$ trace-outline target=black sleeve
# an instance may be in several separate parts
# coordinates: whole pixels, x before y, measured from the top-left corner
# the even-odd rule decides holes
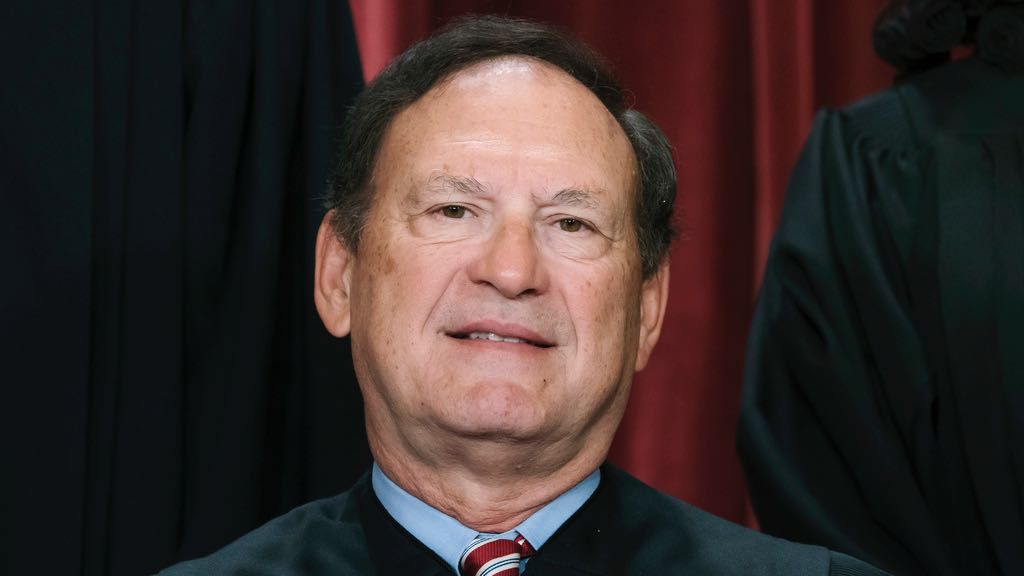
[[[857,556],[900,573],[943,574],[935,536],[927,522],[928,510],[914,482],[917,471],[903,449],[928,423],[928,376],[919,339],[906,306],[905,287],[898,263],[908,249],[898,231],[914,224],[907,219],[880,226],[877,214],[917,214],[915,191],[900,187],[899,210],[886,195],[890,182],[914,179],[902,172],[906,166],[864,148],[872,143],[860,139],[841,112],[820,114],[791,179],[781,223],[773,242],[749,340],[738,442],[753,502],[763,531],[788,539],[818,544]],[[937,562],[926,569],[921,558]]]

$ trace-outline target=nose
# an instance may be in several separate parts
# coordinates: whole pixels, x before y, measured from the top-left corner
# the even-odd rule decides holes
[[[470,280],[478,284],[488,284],[510,299],[541,293],[547,289],[548,275],[531,226],[526,222],[502,222],[485,241],[478,256],[472,261],[469,267]]]

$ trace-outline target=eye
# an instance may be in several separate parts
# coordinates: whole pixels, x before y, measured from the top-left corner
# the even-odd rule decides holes
[[[579,220],[571,218],[563,218],[558,221],[559,226],[562,231],[569,232],[578,232],[584,228],[584,223]]]
[[[441,208],[441,212],[444,216],[448,218],[459,219],[463,218],[466,214],[467,210],[464,206],[454,205],[448,205]]]

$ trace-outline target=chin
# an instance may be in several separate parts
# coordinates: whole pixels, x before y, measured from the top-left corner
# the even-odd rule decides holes
[[[454,402],[441,420],[446,422],[452,431],[468,437],[491,438],[496,440],[505,439],[512,441],[529,439],[544,431],[547,414],[542,403],[519,384],[477,384],[458,401]]]

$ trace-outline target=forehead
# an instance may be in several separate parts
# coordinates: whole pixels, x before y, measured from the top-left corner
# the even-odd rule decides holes
[[[478,63],[460,71],[441,81],[418,100],[397,114],[385,134],[377,169],[389,169],[404,166],[432,171],[478,169],[483,159],[534,163],[533,169],[549,167],[571,174],[582,180],[601,180],[601,185],[632,190],[635,163],[631,145],[615,118],[591,91],[560,69],[544,62],[523,57],[504,57]]]

